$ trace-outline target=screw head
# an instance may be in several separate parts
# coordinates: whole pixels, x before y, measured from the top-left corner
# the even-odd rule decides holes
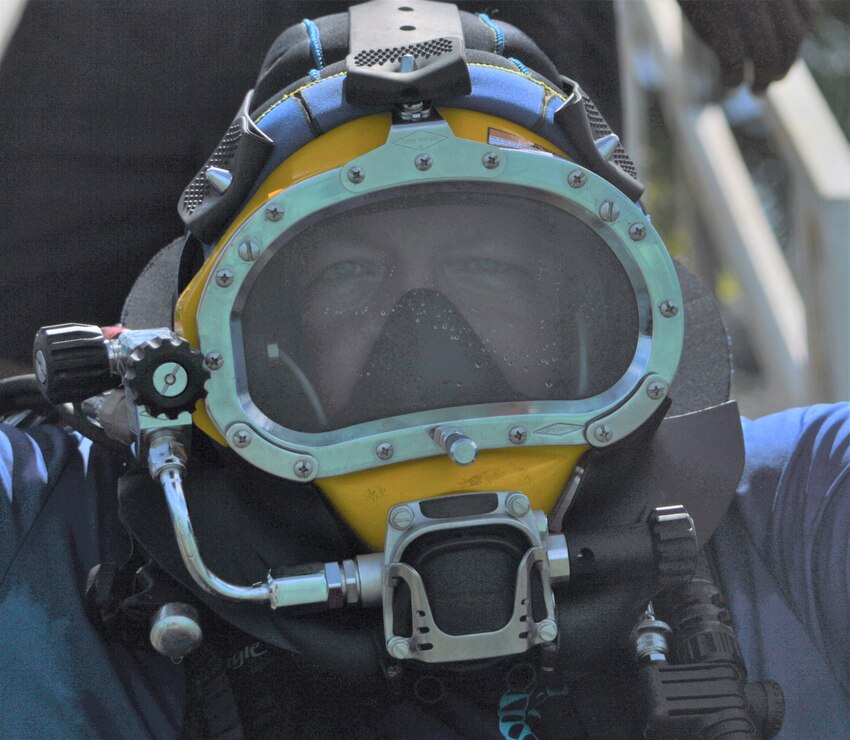
[[[261,251],[259,245],[252,241],[247,240],[239,245],[238,254],[243,261],[250,262],[256,260],[259,256]],[[267,212],[267,218],[268,216],[268,210]]]
[[[392,458],[394,454],[394,448],[392,444],[388,442],[380,442],[376,447],[375,451],[378,458],[382,460],[388,460]]]
[[[629,230],[629,234],[632,240],[637,241],[642,241],[646,236],[648,232],[647,226],[639,221],[630,225]]]
[[[309,460],[302,459],[297,461],[293,466],[294,474],[299,478],[307,478],[311,476],[314,468],[313,463]]]
[[[508,437],[510,442],[517,445],[523,444],[527,439],[527,430],[521,426],[514,426],[509,432]]]
[[[223,355],[219,352],[214,351],[209,353],[204,357],[204,362],[208,369],[213,370],[220,369],[223,365],[224,360]]]
[[[654,400],[659,400],[665,397],[668,391],[668,385],[664,382],[660,380],[654,380],[647,385],[646,390],[648,397]]]
[[[433,161],[432,156],[426,153],[421,153],[416,156],[414,162],[416,168],[421,171],[426,171],[430,169],[432,165]]]
[[[38,350],[35,359],[35,369],[37,378],[40,383],[45,384],[47,380],[47,364],[45,356],[42,350]]]
[[[360,166],[355,166],[348,169],[347,176],[350,182],[357,184],[362,183],[365,179],[365,171]]]
[[[594,431],[594,436],[598,441],[603,442],[609,442],[613,436],[613,432],[609,426],[602,424],[597,427]]]
[[[231,434],[231,440],[236,448],[246,448],[252,443],[252,435],[248,430],[240,429]]]
[[[599,214],[603,221],[609,222],[613,222],[617,220],[620,214],[620,208],[616,203],[610,200],[606,200],[600,205]]]
[[[408,506],[404,505],[395,507],[390,514],[389,519],[389,523],[394,528],[403,531],[410,527],[414,519],[414,511]]]
[[[388,679],[393,680],[397,679],[401,676],[403,671],[402,666],[395,664],[391,664],[386,666],[385,670],[385,674]]]
[[[587,183],[587,174],[580,170],[572,170],[567,176],[567,181],[570,186],[574,188],[581,188]]]
[[[175,362],[164,362],[157,367],[153,374],[152,380],[154,387],[159,394],[165,397],[170,398],[179,396],[186,388],[188,384],[188,374],[184,368],[179,364]]]
[[[508,496],[505,504],[507,511],[513,516],[518,518],[527,514],[531,507],[528,497],[521,493],[513,493]]]
[[[292,466],[292,470],[298,478],[309,478],[313,473],[313,463],[308,460],[300,460]]]
[[[500,163],[500,155],[496,152],[487,152],[482,158],[482,163],[486,169],[494,169],[498,167]]]
[[[234,282],[234,273],[227,267],[216,272],[215,279],[216,284],[220,287],[229,287]]]
[[[396,636],[387,641],[387,649],[390,655],[394,658],[400,660],[407,658],[410,654],[410,647],[407,640],[402,637]]]
[[[659,310],[663,317],[670,318],[676,316],[679,310],[679,306],[675,302],[665,298],[659,305]]]
[[[557,637],[558,631],[558,627],[554,620],[548,619],[544,619],[536,625],[536,632],[538,639],[547,642],[553,642]]]
[[[265,218],[269,221],[275,222],[280,221],[283,217],[284,213],[283,208],[275,204],[271,204],[266,207],[265,214]]]

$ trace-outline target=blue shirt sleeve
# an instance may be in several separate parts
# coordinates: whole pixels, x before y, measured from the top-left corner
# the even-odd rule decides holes
[[[105,641],[86,615],[84,593],[89,568],[105,560],[122,561],[128,546],[116,513],[116,482],[121,470],[114,458],[85,439],[50,426],[22,430],[0,424],[0,645],[0,737],[101,738],[109,737],[168,738],[180,736],[184,694],[182,671],[162,656]]]
[[[845,690],[850,690],[850,526],[850,403],[794,409],[752,421],[743,419],[746,453],[745,469],[738,492],[737,505],[754,545],[793,611]]]

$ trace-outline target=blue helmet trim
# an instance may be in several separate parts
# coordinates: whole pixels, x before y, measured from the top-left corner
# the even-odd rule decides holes
[[[352,120],[375,113],[378,109],[351,105],[345,99],[343,92],[345,72],[307,83],[254,115],[254,119],[259,128],[275,142],[275,148],[257,179],[257,185],[264,181],[274,169],[293,153],[317,136]],[[554,121],[554,113],[568,98],[563,92],[515,70],[474,63],[469,65],[472,88],[472,94],[440,101],[440,107],[467,109],[505,118],[533,131],[562,149],[571,157],[577,157],[576,152]]]

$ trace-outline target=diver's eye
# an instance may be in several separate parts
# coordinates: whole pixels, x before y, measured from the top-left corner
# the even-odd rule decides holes
[[[501,287],[505,288],[527,282],[531,277],[528,267],[524,264],[486,257],[467,257],[451,261],[448,268],[453,275],[461,279],[470,286],[491,287]]]
[[[366,279],[378,275],[379,269],[377,264],[352,260],[346,260],[334,263],[326,267],[314,278],[314,282],[319,283],[339,283],[351,280],[360,279]]]

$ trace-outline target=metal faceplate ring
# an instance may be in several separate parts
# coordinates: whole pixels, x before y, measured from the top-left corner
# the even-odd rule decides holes
[[[522,444],[542,446],[589,444],[598,448],[616,442],[639,427],[663,401],[680,360],[684,329],[681,290],[667,249],[641,209],[604,179],[570,161],[538,153],[497,148],[455,136],[444,121],[393,126],[386,144],[338,168],[318,175],[274,195],[244,221],[223,246],[202,293],[197,316],[201,352],[220,354],[224,361],[208,382],[207,411],[212,421],[236,452],[258,468],[285,478],[302,482],[442,454],[431,432],[448,423],[485,450],[515,446],[509,434],[519,423],[528,433]],[[283,427],[270,419],[253,403],[247,386],[240,313],[255,278],[300,222],[326,209],[338,210],[415,185],[461,182],[496,186],[556,204],[593,229],[619,259],[633,287],[638,313],[639,334],[634,358],[621,379],[600,395],[578,401],[548,401],[485,404],[407,414],[320,433],[305,433]],[[395,451],[390,460],[378,456],[375,450],[389,443]],[[428,168],[422,168],[423,154],[428,155]]]

